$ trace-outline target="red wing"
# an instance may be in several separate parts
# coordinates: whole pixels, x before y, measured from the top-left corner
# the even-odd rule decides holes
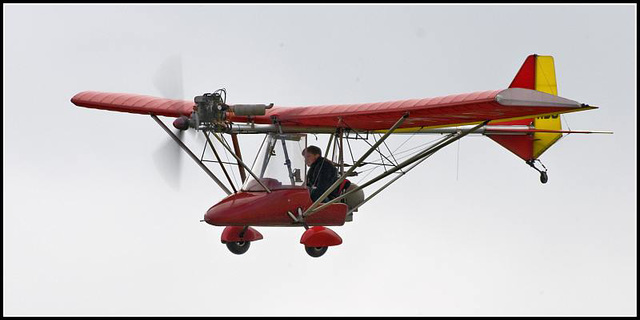
[[[195,103],[187,101],[167,99],[135,94],[117,93],[110,93],[90,91],[87,91],[76,94],[70,101],[78,106],[97,109],[125,112],[141,114],[153,114],[171,117],[190,116]]]
[[[478,123],[488,120],[496,120],[535,116],[554,113],[562,113],[590,109],[575,101],[537,91],[518,88],[479,92],[431,98],[348,105],[329,105],[306,107],[275,107],[268,109],[265,116],[256,116],[252,119],[257,123],[272,123],[271,117],[276,116],[284,126],[312,127],[342,127],[363,130],[382,130],[390,128],[405,112],[409,112],[409,116],[400,127],[442,127]],[[247,122],[247,117],[232,116],[231,120],[235,122]]]
[[[575,101],[538,91],[519,88],[479,92],[431,98],[347,105],[332,105],[301,107],[275,107],[268,109],[265,116],[253,116],[252,120],[256,123],[272,124],[271,116],[276,116],[282,125],[302,127],[340,127],[364,130],[382,130],[390,128],[404,113],[409,112],[409,116],[403,123],[402,128],[417,127],[442,127],[478,123],[488,120],[501,120],[561,113],[590,109]],[[166,99],[142,95],[121,93],[110,93],[87,91],[76,94],[71,100],[75,105],[83,107],[141,114],[152,114],[173,117],[190,116],[195,102]],[[231,114],[230,120],[234,122],[244,122],[249,119],[245,116],[235,116]]]

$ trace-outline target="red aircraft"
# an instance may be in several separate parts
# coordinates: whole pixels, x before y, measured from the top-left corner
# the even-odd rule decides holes
[[[388,186],[439,150],[469,134],[483,134],[508,149],[540,173],[541,183],[548,181],[547,168],[535,166],[541,154],[567,133],[612,133],[608,132],[562,130],[560,114],[597,108],[558,96],[553,58],[549,56],[529,55],[507,89],[459,94],[430,98],[346,105],[331,105],[300,107],[285,107],[262,104],[226,104],[226,90],[222,89],[195,97],[194,101],[174,100],[134,94],[87,91],[76,94],[70,101],[77,106],[98,109],[150,115],[169,135],[214,181],[228,196],[207,210],[203,221],[215,226],[225,226],[221,239],[232,253],[242,254],[248,251],[250,243],[264,238],[255,226],[302,227],[306,229],[300,240],[311,257],[320,257],[332,246],[341,245],[342,238],[326,226],[341,226],[353,220],[353,212]],[[307,174],[302,152],[306,147],[306,133],[330,135],[326,153],[333,147],[333,158],[340,176],[318,200],[312,201],[305,182]],[[211,148],[230,186],[231,190],[204,164],[205,158],[196,156],[157,116],[175,117],[173,126],[181,132],[191,129],[201,132],[206,139],[204,148]],[[396,158],[390,150],[381,147],[391,134],[412,134],[423,133],[440,134],[440,139],[402,158]],[[252,167],[243,162],[237,134],[266,134]],[[352,183],[345,189],[347,179],[367,167],[381,164],[365,161],[374,151],[379,154],[386,171],[359,185]],[[239,188],[234,185],[213,144],[211,136],[233,156],[243,183]],[[351,153],[350,141],[368,143],[368,150],[345,165],[345,140]],[[387,177],[392,178],[366,198],[362,190]],[[327,200],[330,192],[338,188],[339,197]],[[230,135],[233,148],[225,139],[224,134]]]

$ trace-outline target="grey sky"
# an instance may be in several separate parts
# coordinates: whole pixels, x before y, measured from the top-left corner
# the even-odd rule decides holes
[[[595,314],[632,315],[637,313],[636,196],[636,6],[629,5],[551,6],[286,5],[264,6],[4,5],[3,170],[3,305],[4,315],[80,314],[177,315],[336,315]],[[77,108],[69,100],[76,93],[87,90],[160,95],[152,80],[162,63],[175,54],[183,58],[185,99],[225,86],[231,103],[274,103],[285,106],[386,101],[506,88],[528,54],[554,55],[560,96],[601,107],[595,110],[564,116],[571,129],[612,130],[614,135],[568,135],[540,157],[549,170],[549,184],[541,185],[536,172],[487,137],[470,137],[443,150],[359,210],[352,223],[334,229],[345,241],[319,259],[309,258],[299,242],[302,228],[257,228],[265,236],[243,256],[232,255],[220,242],[221,229],[199,222],[208,208],[225,195],[185,156],[179,189],[166,184],[152,157],[168,136],[147,116]],[[240,136],[243,153],[252,160],[263,137]],[[193,137],[187,137],[194,150],[202,150]],[[327,138],[320,135],[316,144],[324,148]]]

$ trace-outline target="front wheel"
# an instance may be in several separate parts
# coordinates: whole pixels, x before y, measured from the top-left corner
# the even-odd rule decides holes
[[[312,257],[319,257],[321,256],[327,251],[328,247],[324,246],[326,247],[305,247],[306,252]]]
[[[243,254],[247,252],[250,246],[250,242],[246,241],[238,241],[236,242],[227,242],[226,245],[229,250],[233,253],[239,255]]]

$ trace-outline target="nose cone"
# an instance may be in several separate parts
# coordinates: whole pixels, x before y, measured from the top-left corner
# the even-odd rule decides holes
[[[268,226],[291,225],[292,221],[286,211],[295,212],[297,208],[306,208],[312,203],[308,192],[305,187],[301,189],[274,190],[270,193],[264,192],[239,192],[229,196],[209,209],[205,215],[204,220],[211,225],[220,226]]]
[[[259,198],[251,193],[245,192],[238,192],[240,193],[233,194],[229,196],[210,208],[204,216],[204,220],[209,224],[217,226],[225,226],[242,225],[241,218],[246,214],[248,207],[254,202],[254,198]]]

